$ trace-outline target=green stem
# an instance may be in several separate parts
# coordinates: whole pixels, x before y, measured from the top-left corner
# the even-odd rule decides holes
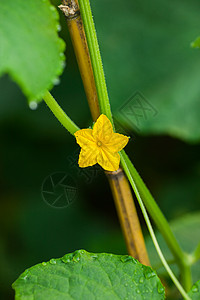
[[[125,161],[129,168],[132,176],[137,187],[139,191],[147,210],[155,223],[159,231],[160,231],[168,245],[176,260],[178,261],[182,261],[183,257],[183,252],[178,243],[166,219],[155,201],[151,194],[142,180],[136,169],[134,167],[132,163],[129,159],[125,152],[126,151],[121,151],[121,157],[124,157],[121,161],[123,167],[123,162],[124,160]]]
[[[127,165],[123,155],[121,155],[121,162],[123,166],[125,172],[134,191],[136,196],[142,212],[146,223],[153,242],[159,256],[164,266],[172,280],[183,297],[187,300],[191,300],[191,299],[181,285],[170,268],[167,262],[164,257],[162,252],[160,248],[153,230],[151,223],[144,205],[139,192],[130,172],[129,168]]]
[[[99,46],[92,14],[89,0],[78,0],[83,21],[89,49],[92,64],[93,68],[94,76],[96,84],[99,101],[101,110],[101,113],[105,114],[110,120],[114,126],[113,122],[108,93],[105,78],[102,61]]]
[[[121,163],[124,169],[128,167],[130,173],[147,209],[154,222],[164,238],[176,261],[179,266],[181,272],[183,285],[187,291],[192,286],[190,262],[189,258],[183,251],[179,245],[172,231],[168,222],[146,186],[143,181],[126,154],[125,151],[122,150],[120,154],[121,156]]]
[[[76,131],[80,130],[80,129],[66,114],[58,104],[51,94],[47,91],[43,98],[45,102],[50,109],[53,113],[55,116],[66,129],[67,129],[73,136]]]
[[[154,265],[154,263],[152,267],[152,268],[156,270],[157,271],[162,268],[163,268],[163,266],[162,262],[160,262]],[[170,259],[172,260],[167,260],[168,265],[172,265],[176,264],[176,263],[175,259]]]
[[[200,258],[200,243],[199,243],[196,248],[192,254],[192,263],[193,263],[197,262]]]
[[[192,283],[192,282],[191,265],[186,262],[187,263],[180,265],[181,281],[184,287],[187,292],[191,289]]]

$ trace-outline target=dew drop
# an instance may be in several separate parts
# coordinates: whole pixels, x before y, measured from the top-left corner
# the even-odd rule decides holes
[[[50,264],[55,265],[57,263],[55,259],[51,259],[50,262]]]
[[[195,293],[199,291],[198,286],[195,284],[194,284],[191,290],[192,290],[193,293]]]
[[[69,253],[71,254],[67,254],[65,255],[61,258],[62,262],[67,263],[71,262],[73,257],[73,253]]]
[[[29,108],[32,110],[36,110],[38,107],[38,105],[36,101],[31,101],[29,104]]]
[[[128,283],[125,283],[124,286],[127,287],[128,285]]]
[[[74,253],[73,260],[75,262],[79,262],[81,258],[81,256],[86,252],[83,250],[78,250]]]
[[[133,258],[132,257],[127,255],[128,256],[123,256],[120,258],[123,263],[130,261],[133,261]]]
[[[157,286],[157,290],[159,294],[162,294],[164,292],[164,288],[160,282],[159,282]]]
[[[55,85],[59,85],[60,83],[60,79],[58,78],[54,78],[56,79],[53,79],[52,83]]]
[[[26,280],[28,276],[29,272],[27,269],[23,274],[21,278],[24,280]]]
[[[70,261],[70,259],[68,258],[63,257],[62,259],[61,259],[63,263],[69,263]]]
[[[137,294],[140,294],[140,290],[138,288],[136,291]]]
[[[80,256],[76,254],[73,258],[74,263],[75,262],[79,262],[80,260]]]
[[[46,262],[42,262],[42,265],[45,266],[48,264]]]
[[[57,24],[57,30],[58,32],[61,31],[62,28],[60,24]]]
[[[143,283],[144,281],[144,277],[140,277],[139,282],[139,283]]]
[[[148,268],[148,269],[145,270],[144,274],[146,279],[149,279],[155,276],[156,276],[155,272]]]

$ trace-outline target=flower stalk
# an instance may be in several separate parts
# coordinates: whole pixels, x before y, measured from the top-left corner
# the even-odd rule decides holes
[[[70,133],[71,133],[73,136],[76,131],[80,130],[80,129],[67,115],[62,109],[52,95],[47,91],[45,95],[44,94],[43,99],[49,108],[53,113],[55,116],[65,128]]]

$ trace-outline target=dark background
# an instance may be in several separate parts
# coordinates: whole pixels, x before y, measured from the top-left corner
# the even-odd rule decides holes
[[[120,1],[99,1],[91,1],[101,48],[112,108],[118,122],[132,138],[126,149],[134,164],[151,191],[165,215],[170,220],[192,213],[196,214],[199,209],[200,189],[200,158],[199,154],[200,128],[200,50],[190,48],[190,44],[200,33],[200,23],[199,18],[200,6],[199,1],[142,1],[127,1],[126,5]],[[5,74],[0,80],[0,242],[0,292],[3,299],[12,299],[14,294],[11,288],[12,282],[27,268],[33,265],[81,248],[94,252],[112,252],[118,254],[127,254],[108,183],[101,169],[90,168],[83,172],[77,167],[77,154],[78,148],[73,137],[61,126],[43,102],[39,104],[37,110],[31,111],[19,87]],[[66,40],[66,66],[59,85],[55,86],[52,93],[71,118],[82,128],[87,127],[92,124],[91,118],[70,39],[66,28],[63,16],[61,15],[62,30],[59,34]],[[77,192],[76,198],[67,208],[59,209],[48,205],[42,198],[41,189],[46,177],[55,172],[63,172],[72,176],[73,186]],[[135,131],[136,119],[132,116],[132,123],[124,119],[120,113],[120,109],[130,98],[134,101],[134,96],[137,91],[147,102],[141,100],[158,113],[154,116],[152,111],[145,117],[140,107],[137,111],[140,117]],[[145,236],[147,232],[141,213],[138,209]],[[197,244],[196,235],[192,241]],[[184,236],[186,243],[189,233]],[[199,236],[198,227],[195,234]]]

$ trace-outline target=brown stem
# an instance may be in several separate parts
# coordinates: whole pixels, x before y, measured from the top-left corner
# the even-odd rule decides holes
[[[129,183],[123,171],[120,169],[115,172],[106,172],[110,184],[118,215],[124,236],[129,254],[140,261],[142,263],[146,265],[150,265],[139,220],[137,214]],[[63,4],[59,6],[59,7],[65,14],[74,49],[79,67],[85,90],[92,116],[94,121],[99,117],[100,111],[96,87],[87,41],[83,24],[77,0],[63,0]]]
[[[129,254],[135,258],[137,258],[141,263],[149,265],[148,255],[147,254],[143,236],[140,224],[129,184],[121,168],[114,172],[106,172],[111,188],[113,195],[117,211],[122,229],[125,239],[128,251]]]
[[[74,0],[68,1],[64,0],[62,5],[58,6],[64,13],[67,19],[67,23],[71,38],[75,53],[76,57],[79,67],[84,87],[88,102],[90,109],[91,107],[91,112],[93,120],[96,121],[96,120],[100,114],[98,99],[95,82],[90,58],[89,53],[87,42],[83,25],[79,10],[78,3]]]

